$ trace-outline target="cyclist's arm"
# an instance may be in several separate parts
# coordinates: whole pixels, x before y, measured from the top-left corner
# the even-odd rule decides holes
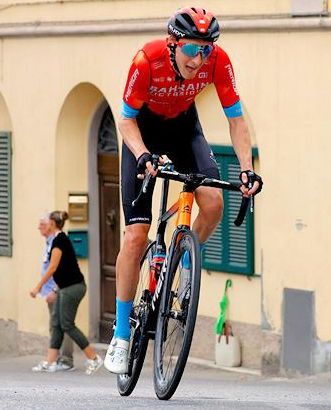
[[[149,153],[150,152],[145,145],[142,139],[140,131],[135,118],[125,118],[122,114],[118,124],[124,142],[133,154],[137,160],[145,153]],[[154,178],[156,176],[156,172],[154,169],[151,161],[146,162],[146,167],[147,171],[151,173]],[[145,176],[139,173],[138,178],[142,178]]]
[[[230,130],[230,134],[232,142],[234,148],[242,171],[253,170],[252,158],[251,149],[251,143],[249,131],[247,125],[243,116],[239,116],[241,117],[228,118]],[[253,194],[257,191],[259,187],[259,183],[255,181],[253,186],[250,190],[243,185],[241,189],[245,197]],[[242,173],[242,179],[243,183],[248,183],[246,173]]]
[[[122,113],[118,124],[123,140],[127,146],[131,151],[137,160],[144,152],[149,152],[142,139],[141,134],[139,128],[137,124],[136,118],[125,118]]]
[[[253,170],[251,150],[251,142],[248,128],[242,113],[242,109],[239,95],[236,84],[233,68],[230,60],[225,51],[218,47],[217,52],[214,80],[218,95],[229,123],[231,140],[237,156],[242,171]],[[242,190],[245,196],[253,194],[258,188],[258,183],[255,181],[253,188],[250,190],[243,186]],[[245,174],[243,174],[243,182],[247,182],[247,178]]]
[[[123,96],[122,113],[119,122],[119,129],[125,143],[137,160],[145,153],[150,153],[143,141],[136,119],[137,116],[144,103],[148,102],[149,98],[150,74],[150,65],[148,59],[143,51],[139,51],[134,58],[131,66],[129,72],[126,85]],[[154,175],[155,173],[151,163],[147,161],[146,166],[147,170]]]
[[[251,143],[249,131],[245,120],[243,116],[238,117],[228,118],[231,140],[237,156],[242,171],[250,169],[253,170],[252,158],[251,151]]]

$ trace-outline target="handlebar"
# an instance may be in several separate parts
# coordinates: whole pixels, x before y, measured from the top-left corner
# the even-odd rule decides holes
[[[158,170],[156,177],[181,182],[188,186],[193,190],[200,186],[208,186],[223,189],[225,190],[241,192],[240,189],[241,183],[235,184],[229,182],[211,178],[209,178],[202,174],[183,174],[173,170],[173,165],[169,162],[160,168],[158,169],[158,163],[159,155],[153,155],[153,167]],[[240,226],[244,220],[250,201],[251,203],[250,211],[253,212],[253,197],[248,198],[242,197],[240,208],[237,216],[234,222],[235,226]],[[132,202],[132,206],[136,206],[137,203],[148,190],[148,187],[152,176],[149,172],[145,178],[137,198]]]

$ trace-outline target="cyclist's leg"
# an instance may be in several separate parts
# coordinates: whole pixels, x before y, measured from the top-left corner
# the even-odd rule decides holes
[[[205,243],[216,228],[218,223],[222,217],[223,209],[223,200],[221,191],[214,188],[208,187],[200,187],[196,190],[195,197],[196,201],[199,208],[199,213],[193,224],[193,230],[197,233],[200,243]]]
[[[124,302],[132,301],[135,295],[138,278],[140,260],[145,250],[150,226],[146,224],[134,224],[126,227],[124,238],[123,245],[118,255],[116,265],[116,280],[117,298]]]
[[[175,165],[176,170],[183,172],[196,172],[204,174],[209,177],[219,179],[219,173],[216,161],[211,149],[204,136],[202,129],[194,103],[190,108],[188,112],[177,119],[175,139],[176,137],[177,142],[169,147],[169,155]],[[193,229],[197,234],[200,243],[204,243],[215,229],[222,216],[223,210],[223,200],[221,191],[210,187],[199,187],[195,193],[196,202],[199,207],[199,213],[193,225]]]
[[[138,195],[143,181],[138,179],[136,170],[137,162],[134,156],[125,144],[123,144],[122,153],[121,181],[122,187],[122,200],[125,217],[126,227],[126,233],[124,237],[123,246],[118,256],[116,266],[117,307],[120,317],[116,319],[117,324],[116,326],[115,337],[126,338],[130,337],[129,321],[130,307],[136,292],[141,258],[145,250],[150,226],[152,219],[151,206],[152,202],[153,188],[151,185],[155,184],[155,180],[151,180],[149,192],[143,197],[145,198],[133,208],[131,203]],[[137,122],[143,139],[146,146],[152,152],[162,154],[159,150],[162,137],[159,133],[163,128],[163,120],[150,112],[146,106],[143,106],[137,118]],[[121,317],[126,318],[122,321]]]
[[[127,368],[127,357],[129,346],[129,341],[131,332],[129,320],[138,281],[139,271],[139,263],[146,247],[151,218],[151,202],[152,194],[148,195],[144,198],[144,202],[133,208],[131,204],[138,194],[141,186],[141,181],[136,178],[136,159],[124,143],[122,153],[122,200],[126,226],[126,230],[122,247],[118,255],[116,265],[116,286],[117,290],[116,307],[116,327],[114,337],[109,347],[105,360],[105,367],[110,371],[117,373],[125,373]]]
[[[195,192],[195,197],[199,210],[198,215],[193,224],[193,230],[197,233],[200,243],[204,243],[216,228],[218,223],[222,216],[223,212],[223,198],[221,190],[210,187],[206,187],[200,186]],[[212,151],[204,136],[199,120],[197,117],[196,130],[192,139],[191,149],[196,161],[198,172],[206,175],[211,178],[219,179],[220,177],[216,161]]]

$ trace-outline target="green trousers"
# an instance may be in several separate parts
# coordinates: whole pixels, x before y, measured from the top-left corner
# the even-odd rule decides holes
[[[65,332],[81,349],[85,349],[89,344],[87,339],[80,329],[76,328],[75,321],[78,307],[86,292],[86,285],[84,281],[83,282],[63,288],[57,291],[57,296],[52,314],[51,323],[51,333],[50,348],[57,349],[61,347]]]

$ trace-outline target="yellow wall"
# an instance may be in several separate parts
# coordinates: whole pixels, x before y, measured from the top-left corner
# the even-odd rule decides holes
[[[0,0],[0,22],[10,23],[25,22],[74,21],[112,20],[125,19],[154,18],[168,18],[176,9],[187,5],[188,3],[184,1],[172,0],[162,0],[162,7],[157,6],[155,1],[150,0],[92,1],[47,1],[32,0],[27,2],[21,1],[14,1]],[[290,0],[234,0],[230,1],[208,0],[202,0],[197,3],[201,6],[211,10],[216,14],[221,15],[278,14],[285,13],[289,13],[290,7]]]
[[[328,290],[330,256],[328,176],[329,172],[331,92],[330,56],[331,32],[325,30],[310,32],[225,32],[219,42],[231,57],[253,142],[258,146],[260,158],[258,168],[265,180],[263,192],[256,201],[256,273],[263,273],[265,310],[269,322],[276,332],[281,332],[282,291],[285,286],[316,291],[316,313],[317,335],[323,341],[331,338],[329,319],[331,315]],[[13,129],[13,223],[14,251],[13,258],[0,258],[1,317],[18,320],[20,330],[47,334],[47,312],[42,300],[32,300],[27,292],[38,280],[43,241],[36,228],[40,213],[66,207],[68,190],[87,190],[88,134],[93,115],[101,99],[107,99],[117,123],[127,70],[137,48],[156,35],[136,35],[1,39],[0,90],[0,114],[5,113],[3,126]],[[68,4],[21,6],[0,9],[0,22],[15,22],[43,20],[72,20],[121,18],[125,7],[126,17],[164,17],[182,2],[166,1],[162,2],[162,16],[158,8],[149,9],[147,5],[156,3],[131,1]],[[227,278],[231,277],[234,283],[230,295],[230,314],[232,320],[260,325],[261,279],[227,274],[203,272],[199,313],[216,318],[219,309],[218,304]],[[229,143],[228,126],[213,90],[208,90],[198,100],[201,119],[207,137],[211,143]],[[230,2],[209,1],[207,6],[220,14],[289,13],[289,1],[254,1],[239,0]],[[79,322],[84,330],[88,328],[87,297],[79,314]],[[82,268],[88,277],[87,263],[82,263]],[[9,3],[0,1],[0,7]]]
[[[14,268],[13,258],[1,256],[0,259],[1,268],[0,279],[0,317],[6,319],[10,319],[17,320],[17,300],[16,296],[17,278],[16,270]],[[0,88],[0,131],[12,131],[12,127],[11,120],[9,114],[7,105],[5,100],[3,94],[1,87]]]
[[[330,71],[331,57],[326,51],[331,39],[331,32],[300,32],[296,33],[278,33],[272,36],[268,33],[259,33],[251,36],[247,47],[247,33],[224,34],[222,44],[231,56],[242,100],[246,108],[246,117],[250,119],[252,138],[259,148],[259,169],[264,178],[265,184],[262,195],[256,201],[257,214],[255,231],[257,240],[255,258],[257,263],[256,272],[261,273],[261,252],[264,260],[263,270],[265,298],[267,317],[275,331],[281,332],[282,294],[284,287],[316,291],[316,307],[317,334],[323,341],[331,338],[331,331],[328,318],[331,312],[326,302],[328,297],[328,267],[331,263],[328,250],[330,243],[329,228],[328,195],[326,191],[328,172],[322,165],[327,164],[331,145],[329,136],[331,104],[328,95],[330,91],[331,77]],[[255,279],[250,283],[244,278],[235,278],[237,285],[231,292],[232,307],[231,314],[233,320],[246,321],[247,310],[233,305],[236,298],[244,307],[251,295],[256,302],[253,306],[257,307],[260,302],[260,291]],[[225,143],[229,142],[226,120],[209,121],[205,129],[211,142],[216,143],[219,134]],[[219,117],[219,108],[216,102],[200,110],[201,121],[207,124],[208,116]],[[260,323],[260,311],[250,307],[250,319],[254,323]],[[225,278],[219,279],[218,290],[223,291]],[[204,277],[205,282],[210,284],[211,291],[215,282]]]
[[[281,330],[281,299],[283,286],[316,291],[316,308],[317,334],[323,341],[331,337],[331,331],[328,318],[331,314],[330,307],[326,302],[328,293],[330,254],[327,250],[330,244],[329,227],[331,223],[328,203],[329,196],[325,189],[328,178],[327,166],[331,145],[329,136],[331,104],[328,95],[330,90],[331,78],[329,67],[331,63],[331,56],[326,51],[331,39],[331,32],[317,33],[282,33],[269,40],[267,35],[261,35],[259,44],[264,50],[264,60],[268,64],[258,78],[255,100],[252,94],[248,96],[256,113],[254,120],[260,136],[259,143],[262,173],[266,182],[264,191],[261,197],[261,240],[263,244],[265,292],[268,298],[266,307],[272,322],[276,329]],[[300,219],[303,225],[302,230],[296,225]],[[257,63],[252,68],[254,72],[258,67]],[[269,87],[273,83],[277,87]]]

